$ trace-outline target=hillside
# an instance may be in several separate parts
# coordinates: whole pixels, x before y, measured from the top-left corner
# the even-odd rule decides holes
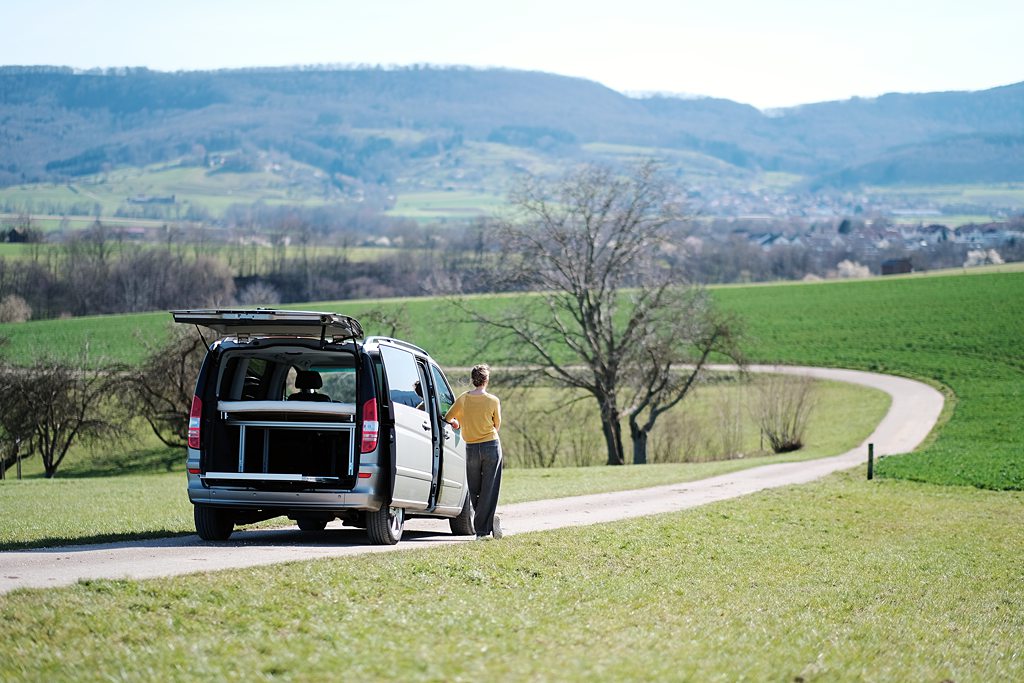
[[[780,171],[804,176],[818,185],[1020,181],[1020,142],[1024,137],[1024,83],[978,92],[906,94],[815,104],[767,112],[723,99],[631,98],[587,80],[533,72],[447,68],[274,69],[163,73],[138,68],[82,73],[59,67],[1,67],[0,72],[0,185],[66,181],[114,168],[172,162],[238,172],[260,170],[272,164],[316,169],[334,192],[352,194],[370,187],[399,187],[413,176],[433,173],[429,182],[463,189],[523,166],[545,169],[592,157],[595,144],[631,146],[664,153],[688,151],[699,159],[719,159],[725,177],[741,177],[745,171]],[[927,163],[899,163],[920,148],[927,151]],[[672,160],[682,174],[691,170],[683,156]]]

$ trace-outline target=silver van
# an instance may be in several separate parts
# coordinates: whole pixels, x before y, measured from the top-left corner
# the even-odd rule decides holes
[[[381,337],[365,338],[359,321],[338,313],[258,309],[202,309],[171,311],[175,322],[206,327],[222,336],[210,345],[199,374],[189,419],[187,467],[189,497],[194,506],[195,528],[203,540],[227,540],[236,524],[247,524],[283,515],[294,520],[302,531],[319,531],[337,517],[348,525],[363,527],[374,544],[395,544],[401,539],[406,518],[426,516],[448,518],[454,535],[473,535],[471,504],[468,497],[465,449],[461,434],[441,419],[455,399],[444,373],[426,351],[403,341]]]

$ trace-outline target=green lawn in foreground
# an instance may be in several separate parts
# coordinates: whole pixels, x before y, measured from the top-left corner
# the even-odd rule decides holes
[[[22,591],[0,597],[5,646],[0,671],[3,680],[290,680],[421,681],[452,680],[756,680],[1010,681],[1024,678],[1019,638],[1024,631],[1019,550],[1024,544],[1024,495],[900,482],[869,482],[845,473],[815,485],[778,489],[670,515],[407,552],[315,561],[147,581],[88,581],[67,589]]]

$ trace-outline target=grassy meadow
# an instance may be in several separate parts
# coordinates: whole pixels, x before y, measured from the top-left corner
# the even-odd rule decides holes
[[[305,562],[143,581],[89,580],[65,589],[19,591],[0,597],[5,649],[0,668],[2,680],[326,680],[341,676],[354,681],[560,680],[1006,681],[1024,678],[1019,550],[1024,541],[1024,495],[888,481],[870,482],[847,472],[813,485],[773,490],[676,514],[415,551]]]
[[[200,206],[214,216],[220,216],[232,204],[249,204],[261,201],[269,205],[310,205],[325,204],[338,198],[324,194],[327,184],[323,177],[316,181],[314,170],[297,164],[287,169],[240,173],[214,171],[198,166],[182,166],[171,163],[142,167],[126,167],[99,174],[81,177],[74,183],[47,183],[13,186],[0,189],[0,201],[34,214],[52,207],[59,209],[58,214],[93,216],[98,206],[105,221],[120,209],[132,208],[126,198],[137,196],[175,196],[183,217],[189,205]],[[154,221],[142,220],[146,224]]]

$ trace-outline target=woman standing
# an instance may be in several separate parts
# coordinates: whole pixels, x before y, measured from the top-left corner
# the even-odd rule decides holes
[[[492,535],[496,540],[502,537],[499,519],[494,515],[499,494],[502,469],[502,455],[498,432],[501,422],[501,409],[499,399],[486,391],[489,382],[490,368],[485,363],[472,367],[471,377],[474,389],[460,395],[444,417],[456,429],[462,429],[462,435],[466,442],[469,493],[474,509],[474,527],[478,540]]]

